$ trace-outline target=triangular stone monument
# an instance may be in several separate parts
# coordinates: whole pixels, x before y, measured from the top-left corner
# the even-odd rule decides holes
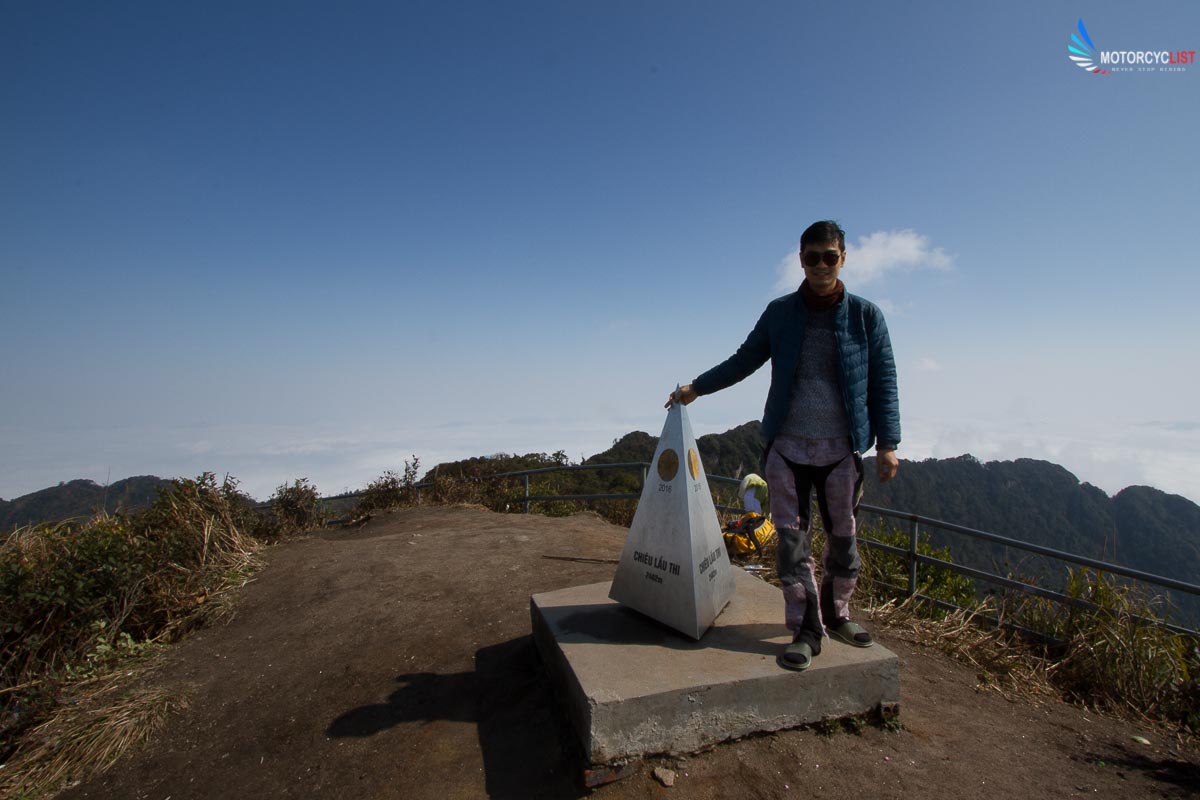
[[[700,639],[735,593],[735,582],[720,526],[684,404],[675,402],[670,408],[610,590],[609,597],[695,639]]]

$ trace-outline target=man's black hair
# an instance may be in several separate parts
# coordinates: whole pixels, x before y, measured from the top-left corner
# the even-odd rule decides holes
[[[823,220],[812,224],[802,234],[800,244],[801,250],[810,245],[817,245],[837,241],[840,250],[845,250],[845,233],[836,221],[830,220]]]

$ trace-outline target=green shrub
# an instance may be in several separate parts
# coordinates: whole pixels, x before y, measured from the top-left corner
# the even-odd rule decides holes
[[[355,515],[358,516],[396,508],[404,504],[406,496],[400,477],[394,471],[386,471],[381,477],[370,483],[360,498],[355,508]]]
[[[419,491],[416,487],[420,461],[414,454],[411,462],[405,460],[403,477],[390,470],[385,472],[377,479],[369,484],[354,507],[353,516],[360,517],[379,512],[392,510],[404,506],[417,504],[419,497]]]
[[[322,526],[326,521],[321,509],[320,496],[315,486],[311,484],[307,478],[300,478],[290,485],[284,484],[277,488],[271,499],[271,511],[282,529],[289,532],[302,532]]]
[[[1046,638],[1041,652],[1054,665],[1050,672],[1052,683],[1069,698],[1093,706],[1128,709],[1154,718],[1167,719],[1193,731],[1200,732],[1200,642],[1195,637],[1174,632],[1155,621],[1165,616],[1161,600],[1110,574],[1086,568],[1068,570],[1066,595],[1093,604],[1095,609],[1079,608],[1036,596],[1009,596],[1001,610],[1005,618]]]
[[[859,552],[863,562],[860,578],[860,590],[864,595],[879,598],[900,596],[907,593],[909,570],[907,558],[859,543]],[[962,607],[972,607],[977,601],[974,581],[945,567],[923,564],[919,564],[917,574],[917,592],[926,596]],[[860,525],[859,536],[907,550],[910,545],[910,534],[902,529],[887,527],[882,521],[874,525]],[[933,548],[927,533],[919,532],[916,552],[926,556],[954,563],[950,548]]]

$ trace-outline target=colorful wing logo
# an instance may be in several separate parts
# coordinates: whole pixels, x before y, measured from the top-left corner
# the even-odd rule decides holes
[[[1079,67],[1094,74],[1110,74],[1110,70],[1100,68],[1097,64],[1096,50],[1086,30],[1083,20],[1079,19],[1077,27],[1078,34],[1072,32],[1068,46],[1068,56]]]

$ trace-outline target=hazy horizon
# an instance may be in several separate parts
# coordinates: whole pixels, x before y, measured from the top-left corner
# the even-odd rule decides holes
[[[258,492],[252,492],[236,474],[221,470],[207,469],[195,474],[179,475],[158,475],[151,473],[134,473],[117,477],[109,476],[99,480],[85,476],[66,478],[19,495],[8,497],[0,496],[0,500],[13,501],[32,493],[76,480],[90,480],[98,485],[111,485],[120,481],[138,477],[177,478],[194,478],[205,472],[212,472],[220,479],[227,475],[238,480],[240,488],[259,501],[266,501],[278,486]],[[426,462],[419,454],[413,454],[406,460],[411,462],[414,456],[418,459],[420,466],[418,477],[422,477],[439,464],[448,463],[474,457],[491,458],[513,455],[519,456],[540,452],[550,455],[563,449],[558,448],[551,450],[536,450],[518,449],[514,451],[494,451],[486,453],[477,453],[453,459],[444,459]],[[335,490],[330,489],[306,475],[299,475],[284,482],[288,484],[299,478],[307,478],[315,485],[322,496],[330,496],[360,491],[366,488],[368,481],[356,486],[347,485]],[[627,431],[606,447],[574,456],[566,453],[572,463],[577,463],[606,451],[625,435],[641,432],[654,437],[660,435],[656,432],[644,431]],[[971,456],[975,458],[985,465],[993,463],[1010,462],[1030,457],[1019,456],[1014,458],[980,458],[972,453],[967,452],[955,455],[937,456],[942,460]],[[1125,488],[1148,484],[1128,484],[1113,489],[1097,486],[1110,498]],[[390,470],[400,475],[405,465],[403,461]],[[698,437],[710,434],[720,434],[728,432],[731,428],[721,431],[713,431],[697,434]],[[1052,459],[1040,458],[1035,460],[1058,464]],[[1081,484],[1090,482],[1076,474],[1075,476]],[[1184,498],[1196,503],[1195,498]],[[1159,487],[1150,487],[1166,492]],[[928,459],[915,459],[919,462]],[[755,422],[758,420],[749,420],[746,422]],[[1184,496],[1177,493],[1166,493]]]

